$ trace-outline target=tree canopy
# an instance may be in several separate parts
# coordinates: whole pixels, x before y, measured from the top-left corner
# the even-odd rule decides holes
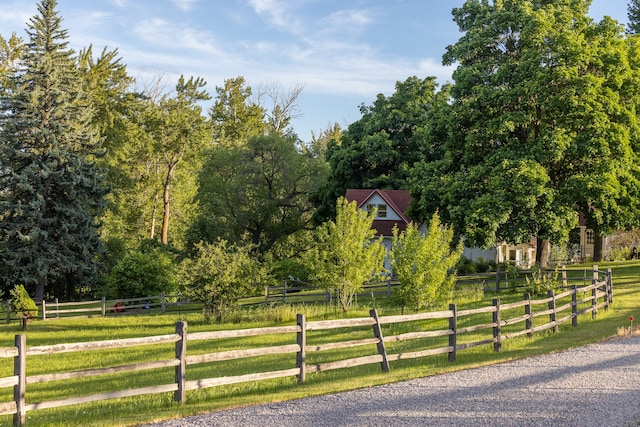
[[[413,164],[422,159],[432,160],[441,157],[442,140],[438,140],[437,124],[433,120],[437,107],[446,104],[448,97],[447,89],[437,92],[435,77],[419,78],[414,76],[396,84],[396,91],[390,96],[378,95],[372,106],[360,105],[362,118],[351,124],[340,138],[333,138],[327,143],[326,157],[331,169],[327,181],[314,197],[318,206],[317,220],[325,220],[335,216],[335,202],[337,198],[343,196],[347,188],[361,188],[404,189],[408,188],[408,180]]]
[[[57,287],[59,294],[65,294],[74,284],[95,282],[97,275],[96,257],[103,249],[98,233],[98,218],[103,210],[106,191],[102,172],[95,163],[101,152],[97,129],[92,124],[93,107],[85,93],[73,51],[68,48],[67,31],[61,27],[62,19],[56,11],[56,0],[43,0],[38,5],[38,14],[31,19],[27,28],[29,38],[20,61],[16,61],[9,77],[10,85],[2,87],[0,102],[0,154],[2,159],[0,207],[0,251],[2,275],[8,285],[23,284],[34,293],[36,300],[42,300],[46,292]]]
[[[453,11],[454,20],[464,34],[457,43],[448,47],[443,59],[445,64],[459,64],[453,75],[455,82],[451,91],[453,101],[448,115],[446,155],[433,163],[425,159],[412,172],[412,191],[417,201],[413,212],[423,218],[439,209],[444,222],[453,224],[457,232],[465,236],[467,244],[487,247],[501,241],[518,242],[533,236],[558,242],[566,241],[569,231],[578,225],[578,213],[585,215],[588,227],[601,234],[639,224],[638,181],[639,174],[636,142],[637,70],[631,62],[622,27],[608,17],[597,23],[587,16],[588,2],[563,1],[543,2],[512,0],[496,2],[470,0]]]

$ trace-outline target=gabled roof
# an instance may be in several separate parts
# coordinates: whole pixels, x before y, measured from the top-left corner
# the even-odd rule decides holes
[[[378,219],[374,220],[372,227],[376,230],[378,235],[385,236],[392,236],[392,231],[395,224],[400,232],[405,230],[410,221],[406,215],[411,198],[408,190],[353,189],[347,189],[345,196],[348,202],[355,201],[361,210],[371,198],[376,194],[380,196],[387,204],[401,219],[400,221],[396,220],[390,220]]]

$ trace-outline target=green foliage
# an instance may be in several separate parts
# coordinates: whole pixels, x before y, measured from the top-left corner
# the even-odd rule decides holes
[[[295,234],[307,232],[311,227],[312,205],[308,197],[325,175],[324,162],[300,146],[298,138],[292,134],[283,136],[275,134],[252,137],[243,145],[216,145],[208,153],[208,158],[200,175],[198,198],[200,214],[190,230],[189,242],[197,242],[201,240],[212,242],[219,238],[233,242],[244,242],[254,245],[257,252],[262,256],[275,246],[281,244]]]
[[[333,290],[337,293],[343,312],[347,312],[354,296],[357,292],[361,291],[363,284],[381,276],[384,272],[385,249],[380,239],[375,239],[375,231],[371,227],[375,216],[359,209],[355,202],[348,203],[344,196],[338,200],[336,220],[327,222],[318,227],[315,246],[306,254],[306,258],[310,272],[310,278],[317,286]]]
[[[214,243],[199,243],[195,245],[195,252],[192,257],[184,260],[180,266],[179,275],[181,289],[185,295],[204,304],[204,314],[207,321],[214,319],[219,322],[237,303],[239,297],[255,294],[260,288],[260,284],[264,282],[263,271],[259,263],[252,257],[250,246],[243,246],[233,245],[224,240],[219,240]]]
[[[160,248],[153,248],[148,251],[143,248],[139,251],[132,251],[119,260],[106,277],[106,286],[104,290],[104,296],[114,299],[138,298],[158,295],[162,293],[170,294],[176,289],[175,282],[176,266],[174,258],[169,252]]]
[[[441,300],[448,298],[455,282],[456,276],[452,269],[459,261],[462,251],[462,245],[451,250],[454,234],[452,229],[441,224],[439,217],[436,212],[432,217],[428,227],[427,233],[424,237],[418,228],[412,222],[401,234],[395,227],[392,248],[389,255],[394,276],[400,281],[400,287],[395,293],[397,299],[402,307],[409,307],[415,310],[423,309]]]
[[[58,14],[55,0],[43,0],[38,5],[38,14],[29,21],[27,31],[29,39],[20,61],[9,77],[12,90],[0,92],[0,156],[2,160],[0,207],[0,242],[1,274],[7,285],[22,284],[33,290],[36,300],[44,299],[45,292],[63,297],[95,282],[99,271],[95,257],[103,251],[98,232],[100,216],[104,207],[104,197],[107,192],[103,174],[95,162],[102,153],[99,136],[92,123],[93,109],[79,76],[74,51],[68,48],[67,31],[61,27],[62,19]]]
[[[609,251],[609,260],[612,261],[621,261],[631,259],[632,249],[633,248],[627,247],[620,247],[616,248],[611,248]]]
[[[452,225],[469,245],[487,247],[503,240],[512,242],[527,241],[532,235],[558,243],[567,240],[569,231],[578,225],[578,211],[586,217],[588,227],[601,234],[636,225],[640,218],[639,165],[634,142],[639,131],[637,117],[637,56],[622,36],[622,27],[608,17],[596,24],[588,15],[588,2],[539,2],[527,0],[498,2],[470,1],[453,11],[453,16],[464,36],[448,48],[443,60],[445,64],[457,64],[451,94],[453,99],[446,116],[448,133],[443,159],[436,161],[423,161],[414,169],[411,190],[415,197],[415,217],[426,218],[438,209],[443,220]]]
[[[557,289],[562,285],[558,279],[558,268],[556,268],[554,272],[547,271],[537,267],[531,270],[531,274],[525,276],[527,284],[527,288],[526,291],[534,295],[546,295],[547,291],[554,289]]]
[[[472,260],[463,256],[461,256],[455,268],[458,274],[461,275],[477,273],[485,273],[495,271],[497,267],[495,261],[491,260],[485,260],[482,258],[480,258],[475,261]]]
[[[225,80],[223,87],[216,87],[216,99],[209,113],[213,124],[213,142],[224,145],[232,145],[243,144],[251,137],[264,134],[266,129],[264,108],[251,100],[252,92],[251,87],[246,85],[245,77],[240,76]]]
[[[9,292],[11,299],[11,310],[19,316],[23,318],[37,318],[38,314],[38,308],[34,300],[29,295],[27,291],[23,285],[17,285]]]
[[[331,167],[331,172],[327,180],[319,190],[314,199],[318,207],[317,221],[335,218],[335,200],[344,195],[348,188],[366,188],[407,189],[409,173],[415,162],[424,159],[433,160],[442,157],[442,145],[433,141],[440,137],[440,126],[435,120],[436,107],[446,105],[449,98],[447,89],[436,93],[437,85],[435,77],[420,79],[414,76],[408,78],[403,82],[397,82],[394,94],[389,97],[379,94],[372,106],[360,105],[362,118],[351,124],[341,138],[331,138],[326,149],[326,157]]]

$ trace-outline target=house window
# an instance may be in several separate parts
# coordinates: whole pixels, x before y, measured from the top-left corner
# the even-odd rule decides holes
[[[387,205],[385,204],[367,204],[366,207],[368,213],[370,214],[376,209],[377,209],[376,216],[376,218],[386,218],[387,216]]]
[[[587,229],[586,232],[586,244],[591,245],[593,245],[595,242],[595,234],[593,230],[589,229]]]

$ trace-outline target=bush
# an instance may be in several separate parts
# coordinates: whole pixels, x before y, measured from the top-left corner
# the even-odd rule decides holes
[[[36,318],[38,315],[38,309],[36,304],[32,298],[29,295],[23,285],[17,285],[10,291],[11,301],[11,310],[17,314],[20,318]]]
[[[614,248],[610,249],[609,253],[609,257],[611,261],[621,261],[631,259],[631,255],[632,251],[631,248],[627,247],[622,247],[618,248]]]
[[[148,252],[134,251],[125,256],[115,264],[106,279],[106,286],[102,292],[109,298],[138,298],[158,295],[163,292],[170,293],[175,290],[175,273],[176,267],[171,255],[164,251],[157,249],[153,249]]]
[[[476,271],[474,262],[470,259],[463,256],[462,256],[459,261],[456,267],[457,273],[460,275],[466,275],[475,273]]]

